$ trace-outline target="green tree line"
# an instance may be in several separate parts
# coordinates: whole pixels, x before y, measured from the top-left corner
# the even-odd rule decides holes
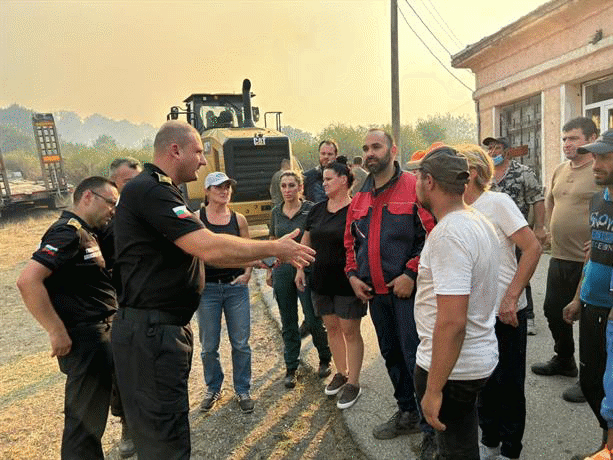
[[[109,135],[101,135],[91,146],[67,142],[60,140],[60,149],[63,157],[65,174],[69,183],[76,184],[86,177],[93,175],[107,175],[109,166],[113,159],[120,157],[131,156],[143,162],[151,160],[153,155],[152,140],[144,140],[140,149],[123,148]],[[434,142],[440,141],[451,145],[464,142],[476,142],[476,126],[467,116],[433,115],[417,121],[414,125],[408,124],[401,126],[399,145],[402,163],[406,162],[413,152],[427,148]],[[349,160],[362,154],[363,139],[369,128],[382,128],[391,133],[391,125],[352,126],[341,123],[335,123],[329,125],[316,135],[299,129],[288,126],[283,128],[284,133],[290,137],[293,152],[305,170],[317,166],[319,157],[317,147],[321,140],[331,138],[338,142],[341,154],[345,155]],[[26,180],[41,180],[40,163],[33,140],[10,127],[0,125],[0,144],[6,168],[11,171],[21,171]]]
[[[399,160],[404,164],[415,151],[426,149],[434,142],[443,142],[450,145],[468,142],[473,143],[477,142],[476,125],[472,120],[465,116],[454,116],[450,114],[428,116],[426,119],[419,119],[414,125],[410,124],[402,125],[400,131],[400,140],[395,140],[400,150]],[[293,153],[299,160],[305,169],[312,168],[318,164],[319,158],[317,147],[322,140],[332,138],[339,144],[340,154],[345,155],[350,161],[353,157],[362,155],[363,140],[368,129],[375,128],[381,128],[391,133],[392,129],[390,124],[362,126],[356,127],[339,123],[334,123],[323,129],[317,136],[291,127],[282,129],[291,139]]]

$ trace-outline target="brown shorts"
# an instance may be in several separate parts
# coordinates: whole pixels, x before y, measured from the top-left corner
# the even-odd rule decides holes
[[[343,319],[359,319],[365,316],[367,312],[367,304],[363,302],[358,298],[356,296],[324,295],[311,291],[314,310],[317,316],[321,316],[333,314]]]

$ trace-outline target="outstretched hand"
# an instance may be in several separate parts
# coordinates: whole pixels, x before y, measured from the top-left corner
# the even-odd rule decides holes
[[[303,268],[307,266],[315,260],[315,251],[309,247],[296,242],[295,239],[300,233],[300,229],[296,229],[275,241],[277,245],[277,252],[276,256],[284,263],[289,263],[297,268]]]

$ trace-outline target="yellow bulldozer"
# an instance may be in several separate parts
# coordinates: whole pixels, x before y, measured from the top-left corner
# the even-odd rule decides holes
[[[193,94],[184,100],[186,108],[172,107],[166,119],[176,119],[185,114],[188,123],[195,127],[201,134],[208,164],[198,170],[199,180],[185,185],[183,191],[192,210],[198,209],[204,201],[204,180],[207,174],[214,171],[222,171],[237,181],[230,208],[245,215],[250,226],[269,223],[271,204],[269,189],[272,176],[278,170],[283,159],[289,159],[292,168],[300,168],[292,153],[289,138],[281,132],[281,112],[265,112],[264,117],[265,128],[255,127],[255,122],[259,121],[259,108],[251,106],[251,98],[255,96],[251,91],[251,82],[246,78],[243,82],[242,94],[218,93],[203,93]],[[275,128],[269,128],[266,120],[272,117],[275,122]]]

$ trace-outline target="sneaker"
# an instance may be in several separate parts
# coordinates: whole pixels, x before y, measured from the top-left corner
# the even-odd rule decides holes
[[[539,363],[532,365],[531,369],[534,374],[547,376],[560,375],[571,377],[577,377],[578,371],[574,357],[567,360],[561,359],[558,355],[554,355],[550,360],[544,363]]]
[[[520,460],[517,458],[512,459],[510,458],[502,455],[499,455],[493,459],[496,460]]]
[[[306,321],[303,321],[299,327],[299,331],[300,337],[301,339],[306,338],[309,334],[310,336],[310,331],[307,326]]]
[[[243,393],[245,394],[239,394],[237,395],[238,403],[240,408],[243,413],[252,413],[254,410],[255,404],[253,400],[248,393]]]
[[[200,406],[200,411],[205,413],[210,411],[215,405],[218,400],[221,399],[221,393],[217,392],[207,391],[202,402]]]
[[[530,336],[534,336],[538,333],[537,332],[535,324],[535,321],[532,317],[531,319],[527,319],[527,335]]]
[[[337,407],[340,409],[345,409],[351,407],[357,400],[361,394],[361,387],[357,386],[348,383],[344,385],[341,396],[337,402]]]
[[[584,395],[578,381],[576,384],[568,388],[563,392],[562,396],[565,401],[573,403],[582,403],[587,401]]]
[[[496,460],[500,452],[500,445],[494,447],[490,447],[486,446],[479,441],[479,448],[480,460]]]
[[[407,411],[398,410],[388,421],[375,427],[373,430],[373,436],[377,439],[383,440],[394,438],[399,435],[412,434],[420,431],[419,426],[420,416],[417,410],[411,412]]]
[[[330,367],[330,363],[320,363],[318,370],[318,377],[322,379],[328,377],[331,373],[332,371]]]
[[[294,388],[296,385],[297,381],[296,374],[296,370],[288,370],[285,377],[284,378],[284,386],[289,389]]]
[[[131,457],[136,454],[136,448],[131,436],[130,431],[128,427],[124,417],[121,417],[121,422],[122,428],[121,439],[118,446],[119,453],[122,458],[126,458]]]
[[[419,456],[417,460],[434,460],[437,452],[436,440],[434,432],[427,432],[423,434],[422,440],[419,447]]]
[[[325,388],[324,393],[329,396],[336,395],[342,388],[347,382],[348,378],[340,373],[336,373],[330,382]]]

